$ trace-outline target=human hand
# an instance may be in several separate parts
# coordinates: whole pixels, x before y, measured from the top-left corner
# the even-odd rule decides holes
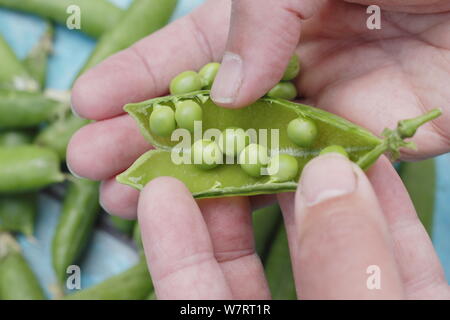
[[[296,46],[302,29],[302,43],[297,49],[303,63],[301,75],[297,82],[300,91],[309,103],[342,116],[379,134],[384,127],[391,126],[399,119],[415,116],[426,108],[443,107],[443,116],[420,130],[415,138],[421,152],[408,155],[417,159],[449,151],[450,128],[445,124],[449,122],[448,58],[450,46],[448,36],[449,1],[436,1],[430,5],[428,1],[411,1],[412,5],[400,7],[388,6],[382,14],[384,24],[379,32],[368,30],[364,21],[367,17],[364,6],[347,2],[325,1],[285,1],[283,6],[280,1],[235,1],[229,38],[227,43],[230,0],[211,0],[192,14],[172,24],[104,62],[81,77],[73,89],[73,108],[81,116],[99,121],[83,128],[73,138],[68,149],[68,164],[74,173],[95,180],[102,180],[101,203],[108,212],[131,218],[135,217],[138,192],[115,181],[115,176],[130,166],[135,159],[149,148],[132,119],[123,113],[123,104],[165,94],[171,78],[181,71],[198,68],[208,62],[220,60],[226,50],[242,57],[243,75],[236,97],[230,102],[221,98],[221,88],[233,88],[225,83],[232,72],[221,70],[212,92],[214,98],[228,107],[240,107],[261,96],[278,81],[289,58]],[[421,41],[417,41],[417,34],[421,35]],[[416,12],[412,16],[404,12]]]
[[[287,231],[298,298],[306,299],[450,299],[450,292],[441,267],[430,240],[416,213],[407,193],[399,177],[388,161],[384,157],[368,171],[368,178],[359,167],[336,153],[313,159],[304,169],[297,192],[280,194],[279,198]],[[248,198],[242,197],[200,200],[196,202],[182,183],[172,178],[163,177],[150,182],[143,191],[139,201],[138,213],[147,260],[158,299],[268,299],[270,295],[261,263],[255,251]],[[370,275],[366,272],[369,266],[377,266],[379,271],[380,288],[370,290],[366,284]]]

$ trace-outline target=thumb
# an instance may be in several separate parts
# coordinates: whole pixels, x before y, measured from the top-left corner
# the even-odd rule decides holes
[[[220,69],[213,85],[211,94],[214,102],[225,107],[241,107],[251,103],[265,94],[281,79],[285,69],[298,43],[300,35],[301,20],[309,18],[322,4],[323,0],[234,0],[232,4],[231,23],[226,49]]]

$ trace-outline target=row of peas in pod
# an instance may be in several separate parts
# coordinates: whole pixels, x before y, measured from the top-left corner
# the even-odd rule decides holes
[[[284,182],[295,179],[299,170],[298,163],[294,156],[287,154],[279,154],[275,149],[271,156],[266,146],[252,142],[249,133],[240,127],[230,127],[222,131],[218,139],[200,139],[193,143],[190,150],[190,161],[203,170],[211,170],[224,163],[225,156],[227,165],[229,159],[235,159],[249,176],[257,178],[263,174],[270,175],[272,181]],[[196,102],[192,100],[183,100],[175,104],[175,112],[170,106],[156,105],[150,116],[149,125],[152,132],[162,137],[169,137],[177,127],[194,132],[194,125],[196,121],[202,122],[202,107]],[[173,78],[170,84],[170,91],[172,95],[183,94],[210,88],[220,67],[220,63],[208,63],[198,73],[194,71],[185,71]],[[287,134],[290,140],[300,147],[308,148],[315,142],[319,130],[313,120],[301,117],[291,121],[287,127]],[[294,99],[298,94],[294,84],[290,81],[297,77],[300,70],[299,58],[295,54],[290,60],[281,81],[266,96],[274,98]],[[344,148],[336,145],[324,148],[320,153],[337,152],[348,156]]]

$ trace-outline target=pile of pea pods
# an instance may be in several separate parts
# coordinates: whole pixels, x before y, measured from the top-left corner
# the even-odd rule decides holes
[[[68,266],[78,263],[83,253],[90,244],[89,239],[102,213],[99,203],[99,182],[76,178],[68,172],[65,162],[67,146],[72,134],[90,122],[71,113],[69,99],[71,93],[55,94],[45,89],[48,58],[52,51],[55,24],[66,24],[68,5],[78,5],[83,8],[83,27],[81,31],[98,40],[95,50],[81,69],[80,73],[164,26],[169,20],[177,4],[177,0],[134,0],[128,10],[120,9],[107,0],[38,0],[32,1],[0,0],[0,7],[35,14],[47,20],[46,31],[25,59],[19,59],[0,34],[0,289],[0,300],[47,299],[45,291],[52,291],[54,299],[113,300],[156,299],[144,256],[139,226],[137,222],[108,216],[109,224],[133,241],[140,258],[135,266],[91,287],[69,292],[66,286]],[[251,191],[240,188],[211,188],[206,177],[204,190],[191,190],[196,198],[291,191],[301,171],[301,164],[296,157],[284,153],[271,158],[263,146],[251,143],[241,127],[226,126],[217,142],[199,140],[192,145],[192,157],[209,155],[212,161],[198,164],[191,170],[194,175],[213,175],[216,170],[230,170],[230,176],[243,185],[251,182]],[[135,117],[143,132],[150,142],[161,149],[143,157],[150,161],[167,162],[165,149],[173,147],[165,141],[177,127],[192,131],[194,122],[202,119],[205,109],[201,102],[209,98],[209,91],[220,66],[217,62],[206,64],[200,71],[185,71],[173,79],[169,85],[171,96],[161,98],[155,102],[131,105],[126,110],[135,116],[134,110],[152,109],[143,119]],[[263,263],[273,299],[295,299],[296,295],[286,234],[279,206],[275,204],[254,211],[253,216],[256,250]],[[33,241],[39,194],[56,186],[64,190],[61,214],[52,238],[52,267],[57,280],[52,288],[43,288],[22,252],[17,236],[22,235]],[[308,148],[315,143],[319,143],[320,121],[310,120],[316,115],[321,118],[323,113],[305,108],[301,113],[307,117],[290,112],[297,107],[289,102],[300,96],[292,81],[300,72],[300,59],[293,54],[281,81],[256,104],[263,109],[269,104],[286,116],[286,143],[297,148]],[[434,177],[434,164],[429,162],[419,168],[414,165],[402,165],[401,170],[408,173],[407,187],[418,197],[414,204],[424,213],[421,217],[431,233],[433,199],[435,180],[422,177]],[[175,168],[168,166],[149,170],[147,162],[142,162],[140,167],[133,166],[117,179],[121,182],[141,189],[130,182],[134,174],[142,174],[143,170],[157,176]],[[249,154],[256,155],[256,163],[249,164],[242,160],[234,168],[218,164],[214,157],[218,155],[238,159]],[[326,144],[314,155],[337,151],[353,160],[362,155],[338,144]],[[266,178],[259,176],[264,162],[269,169],[275,161],[280,169]],[[361,129],[361,142],[378,145],[381,141]],[[353,144],[359,141],[351,137]],[[189,176],[184,182],[189,185]]]

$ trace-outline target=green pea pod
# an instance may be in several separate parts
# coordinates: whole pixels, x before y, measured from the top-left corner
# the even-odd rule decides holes
[[[436,165],[434,159],[428,159],[428,160],[417,162],[402,163],[400,170],[400,175],[408,191],[420,219],[431,237],[433,230],[433,223],[436,187]]]
[[[71,114],[63,119],[58,120],[50,124],[46,127],[39,133],[35,139],[35,143],[38,145],[47,147],[57,152],[61,160],[64,161],[66,157],[67,146],[73,134],[78,130],[89,123],[89,120],[83,119]]]
[[[400,121],[398,130],[385,130],[386,140],[381,140],[365,129],[337,116],[319,109],[285,100],[265,97],[245,108],[239,109],[227,109],[215,105],[209,97],[209,91],[198,91],[193,93],[163,97],[126,105],[125,109],[137,122],[144,137],[158,150],[151,150],[140,157],[128,170],[117,176],[117,181],[141,190],[149,181],[160,176],[172,176],[182,181],[192,193],[195,198],[201,198],[274,193],[295,190],[301,171],[308,161],[319,154],[321,150],[331,145],[339,145],[345,148],[350,159],[365,169],[369,166],[382,154],[388,150],[394,155],[400,147],[408,147],[412,144],[402,141],[425,122],[435,118],[441,114],[440,110],[433,110],[428,114],[412,120]],[[254,177],[246,173],[237,162],[221,165],[211,170],[204,170],[193,164],[184,162],[183,155],[189,156],[190,148],[186,154],[181,155],[180,151],[186,151],[194,142],[191,135],[180,133],[180,138],[172,140],[168,137],[157,136],[151,131],[149,119],[154,107],[166,106],[175,109],[175,104],[187,100],[192,100],[202,106],[202,130],[215,129],[220,132],[230,127],[238,127],[245,130],[252,129],[258,134],[262,132],[268,134],[267,149],[294,156],[298,163],[297,174],[291,180],[283,182],[276,181],[269,175]],[[300,117],[313,121],[319,133],[312,144],[307,147],[300,147],[290,140],[286,129],[291,121]],[[278,132],[278,145],[272,146],[270,135]]]
[[[107,0],[20,0],[0,0],[0,7],[3,7],[24,12],[38,15],[68,27],[71,25],[73,15],[74,19],[76,14],[73,6],[79,7],[80,27],[81,31],[93,37],[98,38],[105,32],[113,28],[122,15],[123,10],[117,7]]]
[[[38,82],[41,89],[45,88],[46,74],[47,73],[48,57],[52,50],[52,42],[54,33],[54,29],[51,23],[47,22],[47,26],[45,32],[41,37],[36,45],[30,52],[23,62],[24,66],[25,66],[32,77]]]
[[[141,233],[139,223],[136,223],[133,230],[133,240],[139,252],[142,252],[143,250],[142,236]]]
[[[9,147],[25,145],[33,143],[32,142],[32,137],[30,133],[29,132],[21,131],[7,131],[5,132],[0,132],[0,147]]]
[[[85,246],[91,233],[100,208],[99,203],[99,186],[98,182],[82,179],[72,178],[70,182],[63,204],[62,212],[52,240],[52,261],[55,272],[60,283],[64,283],[66,276],[66,270],[68,266],[74,263],[81,253]]]
[[[12,91],[2,90],[0,93],[0,128],[8,129],[15,128],[22,128],[33,127],[56,116],[56,114],[64,109],[64,104],[48,97],[40,93],[36,93],[21,91]]]
[[[133,230],[136,223],[136,221],[134,220],[128,220],[121,218],[117,216],[111,216],[113,215],[109,216],[109,219],[111,223],[116,229],[125,234],[131,234]]]
[[[35,194],[28,194],[26,195],[18,195],[0,196],[0,231],[20,232],[29,237],[33,236],[35,219],[37,211],[37,203]]]
[[[5,233],[6,234],[0,234],[0,300],[42,300],[46,299],[45,295],[35,275],[20,252],[20,247],[10,235]]]
[[[262,261],[265,261],[266,255],[271,242],[277,231],[279,227],[281,220],[280,207],[276,204],[263,208],[262,208],[253,212],[253,225],[255,242],[256,250]]]
[[[28,71],[17,57],[13,51],[9,46],[3,37],[0,34],[0,70],[1,68],[0,77],[0,89],[19,90],[36,91],[39,87],[38,83],[34,80]],[[0,113],[0,122],[3,116]]]
[[[142,300],[147,298],[153,290],[153,286],[147,267],[145,260],[141,258],[141,261],[135,266],[94,286],[77,292],[69,295],[63,299],[70,300]]]
[[[83,68],[80,73],[92,67],[105,59],[111,55],[130,46],[139,40],[159,29],[167,24],[177,4],[177,0],[135,0],[116,25],[103,35],[100,39],[94,51]]]
[[[278,231],[275,239],[270,249],[265,265],[265,271],[271,293],[274,300],[292,300],[296,299],[296,294],[295,283],[293,277],[291,261],[286,232],[284,225],[282,225]]]
[[[59,169],[59,160],[57,155],[53,150],[32,145],[27,146],[7,147],[0,147],[0,193],[15,193],[33,191],[38,190],[51,184],[64,181],[64,176]]]

